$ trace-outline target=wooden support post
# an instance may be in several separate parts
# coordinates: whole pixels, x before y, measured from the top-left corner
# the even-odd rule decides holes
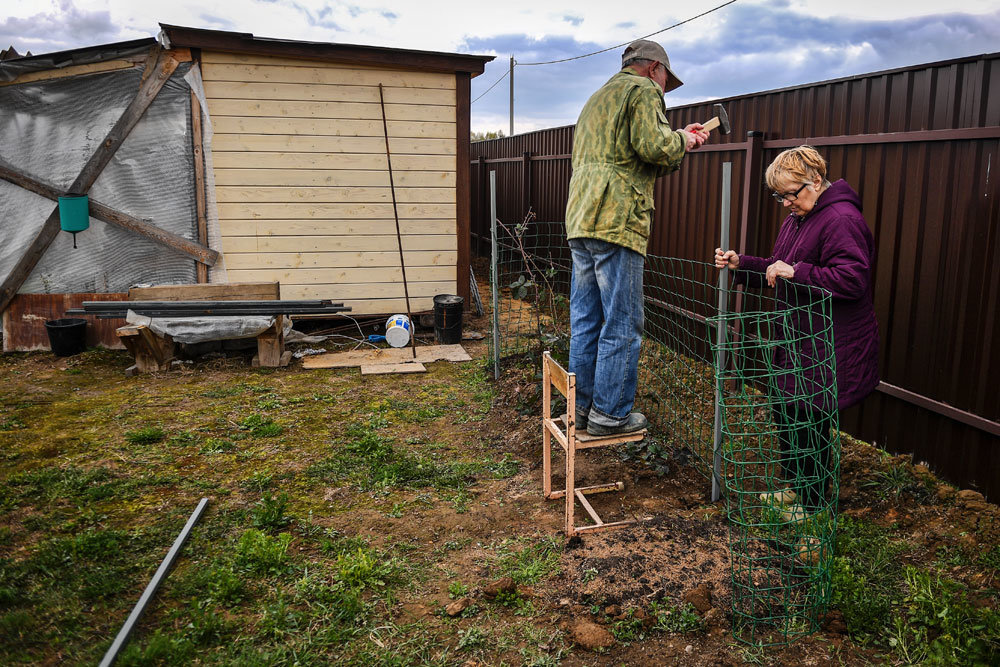
[[[267,367],[280,367],[288,365],[292,353],[284,350],[283,325],[284,315],[276,315],[273,325],[257,336],[258,352],[252,362],[252,366]]]
[[[157,335],[144,325],[127,325],[117,329],[116,333],[135,360],[135,365],[126,370],[126,374],[131,376],[137,373],[154,372],[169,369],[175,353],[175,346],[171,337],[167,335],[161,337]]]
[[[73,182],[67,191],[76,194],[86,194],[175,70],[179,63],[157,45],[151,52],[144,75],[145,79],[135,97]],[[5,309],[60,231],[59,211],[57,206],[45,221],[25,252],[0,287],[0,312]],[[155,57],[154,65],[148,64]]]
[[[194,180],[196,211],[198,242],[203,246],[208,246],[208,229],[207,225],[205,181],[205,166],[203,150],[202,112],[200,102],[193,89],[190,96],[192,129],[192,150],[194,165]],[[197,283],[208,283],[208,266],[200,262],[196,265]]]

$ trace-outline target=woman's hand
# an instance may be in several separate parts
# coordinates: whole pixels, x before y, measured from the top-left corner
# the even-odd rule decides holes
[[[715,265],[717,269],[729,268],[734,270],[738,268],[740,261],[738,253],[732,250],[730,250],[723,252],[720,247],[715,249]]]
[[[794,268],[786,263],[779,260],[767,267],[765,276],[769,287],[775,287],[777,277],[778,278],[790,279],[794,277]]]

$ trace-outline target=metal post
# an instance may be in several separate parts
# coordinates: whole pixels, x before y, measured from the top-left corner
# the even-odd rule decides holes
[[[514,132],[514,67],[515,63],[513,55],[510,56],[509,83],[509,136],[513,136]]]
[[[717,348],[716,367],[717,378],[715,392],[715,405],[713,443],[713,468],[711,500],[717,503],[721,494],[721,452],[722,430],[722,400],[723,380],[721,375],[726,363],[724,347],[726,324],[721,317],[727,313],[729,269],[724,267],[719,273],[718,284],[718,314],[720,318],[717,324],[716,339]],[[732,162],[723,162],[722,179],[721,224],[721,242],[719,247],[725,250],[729,247]]]
[[[498,381],[500,374],[499,360],[500,356],[499,317],[499,288],[498,265],[498,250],[496,218],[496,170],[491,170],[489,175],[490,185],[491,244],[491,278],[492,312],[493,343],[494,359],[494,379]]]
[[[117,656],[128,640],[130,635],[146,607],[167,575],[178,556],[193,528],[203,513],[208,503],[208,498],[202,498],[146,588],[123,626],[100,662],[99,667],[108,667],[113,664]]]

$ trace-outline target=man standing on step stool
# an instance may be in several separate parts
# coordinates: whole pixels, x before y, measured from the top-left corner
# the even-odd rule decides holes
[[[587,100],[576,125],[572,155],[572,173],[566,215],[567,236],[573,259],[570,305],[571,333],[569,371],[576,374],[576,427],[598,437],[638,431],[648,426],[645,416],[632,410],[637,385],[638,361],[643,324],[643,268],[653,211],[653,187],[656,178],[678,169],[686,152],[700,147],[709,135],[698,122],[673,132],[667,122],[663,94],[683,84],[670,68],[667,52],[657,42],[638,40],[629,45],[622,56],[622,69]]]

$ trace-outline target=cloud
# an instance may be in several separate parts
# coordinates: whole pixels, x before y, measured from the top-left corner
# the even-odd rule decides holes
[[[0,45],[7,46],[12,45],[22,54],[29,50],[35,54],[71,49],[80,46],[80,35],[86,35],[89,43],[98,44],[122,40],[120,29],[113,22],[109,11],[89,11],[78,9],[71,0],[59,0],[50,11],[37,13],[23,18],[10,17],[0,21]]]
[[[657,36],[671,57],[671,65],[686,85],[667,95],[667,107],[842,77],[996,51],[1000,40],[1000,11],[980,15],[944,13],[888,21],[816,16],[795,11],[787,0],[774,0],[762,5],[734,5],[716,18],[713,30],[676,30]],[[515,68],[515,131],[536,129],[539,123],[549,122],[554,127],[573,123],[588,96],[618,69],[620,50],[556,65]],[[518,63],[560,59],[595,51],[608,46],[562,38],[534,39],[526,35],[507,35],[467,41],[462,50],[493,49],[493,53],[514,53]],[[484,124],[508,114],[508,94],[505,81],[472,107],[474,129],[498,129]],[[509,64],[505,60],[488,65],[485,75],[473,81],[473,99],[501,75]]]

